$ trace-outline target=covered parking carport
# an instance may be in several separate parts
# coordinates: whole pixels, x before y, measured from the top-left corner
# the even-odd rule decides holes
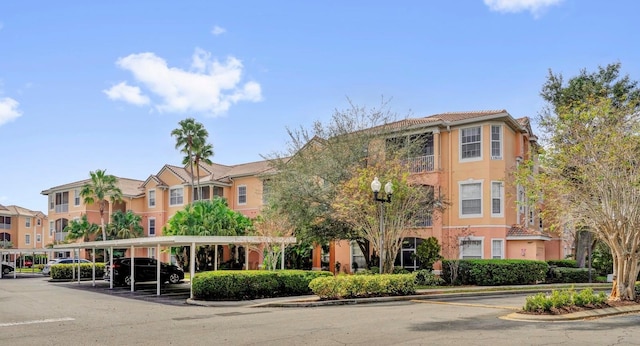
[[[5,262],[10,265],[14,268],[13,273],[13,278],[16,278],[18,261],[17,258],[26,255],[31,255],[35,259],[35,254],[43,254],[47,255],[47,260],[52,260],[54,252],[63,251],[71,251],[70,247],[64,246],[64,247],[55,249],[49,248],[36,248],[38,249],[30,248],[0,248],[0,262],[5,263],[4,259],[6,255],[14,255],[12,263],[10,262]],[[36,266],[35,260],[32,264],[33,273],[35,271],[34,267]],[[4,273],[0,269],[0,278],[2,278]]]
[[[215,245],[214,266],[214,271],[218,268],[217,257],[218,245],[236,245],[245,246],[247,251],[250,245],[269,243],[281,244],[282,248],[281,269],[284,269],[284,250],[287,244],[296,244],[296,237],[274,237],[252,236],[161,236],[157,237],[150,237],[86,242],[53,246],[56,251],[58,247],[68,249],[92,249],[92,262],[94,262],[93,273],[93,284],[95,287],[95,249],[109,250],[110,259],[109,263],[113,263],[113,256],[114,248],[126,248],[130,249],[131,266],[131,292],[135,291],[135,248],[143,248],[156,247],[155,253],[159,255],[162,248],[170,248],[184,246],[190,246],[190,298],[193,298],[193,279],[195,275],[195,259],[196,253],[195,248],[199,245]],[[157,260],[156,283],[156,295],[161,295],[161,261]],[[110,286],[111,290],[113,287],[113,268],[109,268]],[[245,257],[245,269],[248,270],[248,251]]]

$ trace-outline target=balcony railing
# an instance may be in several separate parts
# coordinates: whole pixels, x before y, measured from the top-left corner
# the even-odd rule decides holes
[[[64,241],[68,233],[69,232],[56,232],[55,235],[55,241]]]
[[[430,172],[435,170],[434,155],[425,155],[427,156],[414,157],[407,160],[407,164],[411,173],[415,173]]]
[[[419,228],[430,227],[434,226],[433,225],[432,215],[425,215],[417,217],[414,221],[414,227]]]
[[[9,224],[1,223],[0,225],[0,229],[11,229],[11,224]]]
[[[58,204],[56,205],[55,206],[55,212],[58,213],[64,212],[68,212],[68,204]]]

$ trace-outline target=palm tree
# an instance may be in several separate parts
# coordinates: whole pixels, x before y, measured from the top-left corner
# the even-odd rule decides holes
[[[197,122],[192,118],[188,118],[179,122],[180,127],[175,129],[171,133],[171,135],[176,138],[176,143],[175,148],[186,155],[183,163],[189,165],[191,178],[191,187],[193,188],[194,184],[193,177],[193,166],[194,162],[193,157],[193,153],[196,143],[205,143],[208,136],[208,132],[201,123]],[[195,200],[192,192],[191,197],[191,201]]]
[[[212,144],[197,141],[193,149],[193,158],[196,169],[197,185],[198,197],[201,201],[202,197],[202,190],[200,184],[200,164],[201,162],[209,164],[213,164],[210,159],[214,154]]]
[[[104,219],[104,212],[108,202],[107,199],[113,204],[122,201],[122,193],[120,189],[117,185],[117,177],[105,174],[107,170],[96,170],[95,172],[91,171],[90,174],[91,180],[83,186],[80,192],[80,196],[82,197],[85,204],[90,205],[88,204],[98,203],[101,222],[102,239],[107,240],[106,229]]]
[[[109,229],[110,235],[117,239],[125,239],[141,237],[143,233],[143,228],[141,224],[142,217],[129,210],[126,213],[118,210],[112,216],[112,221],[109,225]]]
[[[79,219],[75,219],[70,221],[64,229],[64,232],[68,232],[66,239],[71,241],[82,238],[84,242],[89,241],[90,237],[100,230],[99,225],[89,222],[86,213]]]

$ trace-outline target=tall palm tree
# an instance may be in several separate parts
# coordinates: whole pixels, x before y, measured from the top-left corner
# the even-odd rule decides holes
[[[122,192],[117,185],[117,177],[106,174],[106,170],[90,171],[90,181],[83,186],[80,192],[80,196],[82,197],[85,204],[89,205],[94,203],[98,203],[101,222],[102,239],[107,240],[106,229],[104,219],[104,212],[108,202],[107,199],[113,204],[122,201]]]
[[[143,228],[141,225],[142,216],[136,214],[129,209],[127,212],[117,211],[112,215],[112,220],[108,227],[110,235],[117,239],[125,239],[141,237],[143,233]]]
[[[192,118],[187,118],[179,122],[180,127],[173,130],[171,134],[176,140],[175,148],[186,155],[183,163],[189,165],[191,178],[191,187],[194,188],[193,167],[194,162],[193,157],[193,150],[197,142],[205,143],[208,136],[208,132],[201,123],[197,122]],[[194,196],[191,192],[191,201],[194,201]]]
[[[212,164],[212,161],[210,159],[214,154],[213,148],[212,144],[197,141],[193,149],[193,158],[196,169],[197,185],[198,197],[201,201],[202,197],[202,190],[200,184],[200,163]]]
[[[90,237],[99,231],[100,227],[96,224],[89,222],[86,214],[83,214],[81,218],[72,220],[66,226],[63,231],[67,233],[66,239],[71,241],[82,238],[84,242],[89,241]]]

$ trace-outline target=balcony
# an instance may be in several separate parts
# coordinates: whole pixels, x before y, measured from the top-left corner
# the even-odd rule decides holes
[[[55,241],[64,241],[68,233],[69,232],[56,232],[55,235]]]
[[[68,210],[69,206],[67,202],[67,204],[56,204],[55,207],[55,212],[57,213],[68,212]]]
[[[410,173],[418,173],[431,172],[435,170],[435,164],[434,155],[426,155],[424,156],[414,157],[407,160],[407,164],[409,168]]]
[[[432,227],[433,225],[432,215],[421,215],[414,220],[414,226],[415,228],[419,228]]]

